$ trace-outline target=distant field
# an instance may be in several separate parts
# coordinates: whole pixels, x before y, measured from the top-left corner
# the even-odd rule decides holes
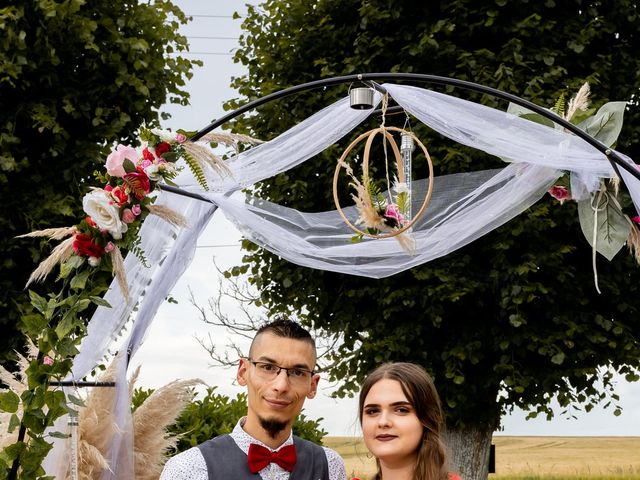
[[[496,474],[490,475],[490,479],[501,480],[640,480],[640,437],[521,437],[495,436],[493,442],[496,446]],[[365,479],[375,472],[375,461],[366,456],[367,451],[360,439],[353,437],[325,437],[325,445],[337,451],[345,460],[348,477],[358,476]]]

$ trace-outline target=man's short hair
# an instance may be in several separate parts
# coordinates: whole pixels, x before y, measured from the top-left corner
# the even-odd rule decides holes
[[[283,317],[279,317],[272,321],[264,324],[257,331],[250,348],[250,353],[254,343],[261,334],[268,333],[282,338],[286,338],[298,340],[306,342],[313,346],[314,350],[316,349],[315,342],[309,331],[296,322]]]

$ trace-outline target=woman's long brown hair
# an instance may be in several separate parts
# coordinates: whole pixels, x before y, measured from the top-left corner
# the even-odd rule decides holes
[[[448,480],[449,476],[447,465],[446,449],[441,439],[441,432],[444,427],[444,419],[440,399],[432,379],[429,375],[421,366],[412,363],[399,362],[383,364],[370,373],[363,383],[359,398],[359,417],[362,424],[364,402],[372,386],[382,379],[397,380],[400,384],[403,392],[413,407],[423,427],[422,441],[418,448],[414,480]],[[382,480],[380,461],[376,459],[378,470],[373,480]]]

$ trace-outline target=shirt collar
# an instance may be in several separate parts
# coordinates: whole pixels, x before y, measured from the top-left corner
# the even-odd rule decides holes
[[[272,451],[277,451],[281,448],[287,445],[293,444],[293,436],[291,431],[286,441],[281,444],[277,449],[273,449],[266,445],[264,443],[248,434],[243,428],[243,426],[246,420],[246,416],[240,419],[234,428],[230,435],[241,450],[248,455],[249,445],[253,443],[264,447]]]

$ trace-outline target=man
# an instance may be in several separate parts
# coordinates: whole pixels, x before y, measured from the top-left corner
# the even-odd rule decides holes
[[[258,330],[251,345],[248,358],[241,358],[236,376],[239,384],[248,388],[248,415],[240,420],[230,435],[222,435],[177,455],[168,461],[159,480],[236,480],[249,479],[280,480],[347,480],[343,462],[336,452],[301,439],[292,435],[292,426],[303,405],[305,398],[315,398],[320,375],[314,373],[316,361],[316,350],[315,343],[308,331],[293,321],[280,319],[265,325]]]

